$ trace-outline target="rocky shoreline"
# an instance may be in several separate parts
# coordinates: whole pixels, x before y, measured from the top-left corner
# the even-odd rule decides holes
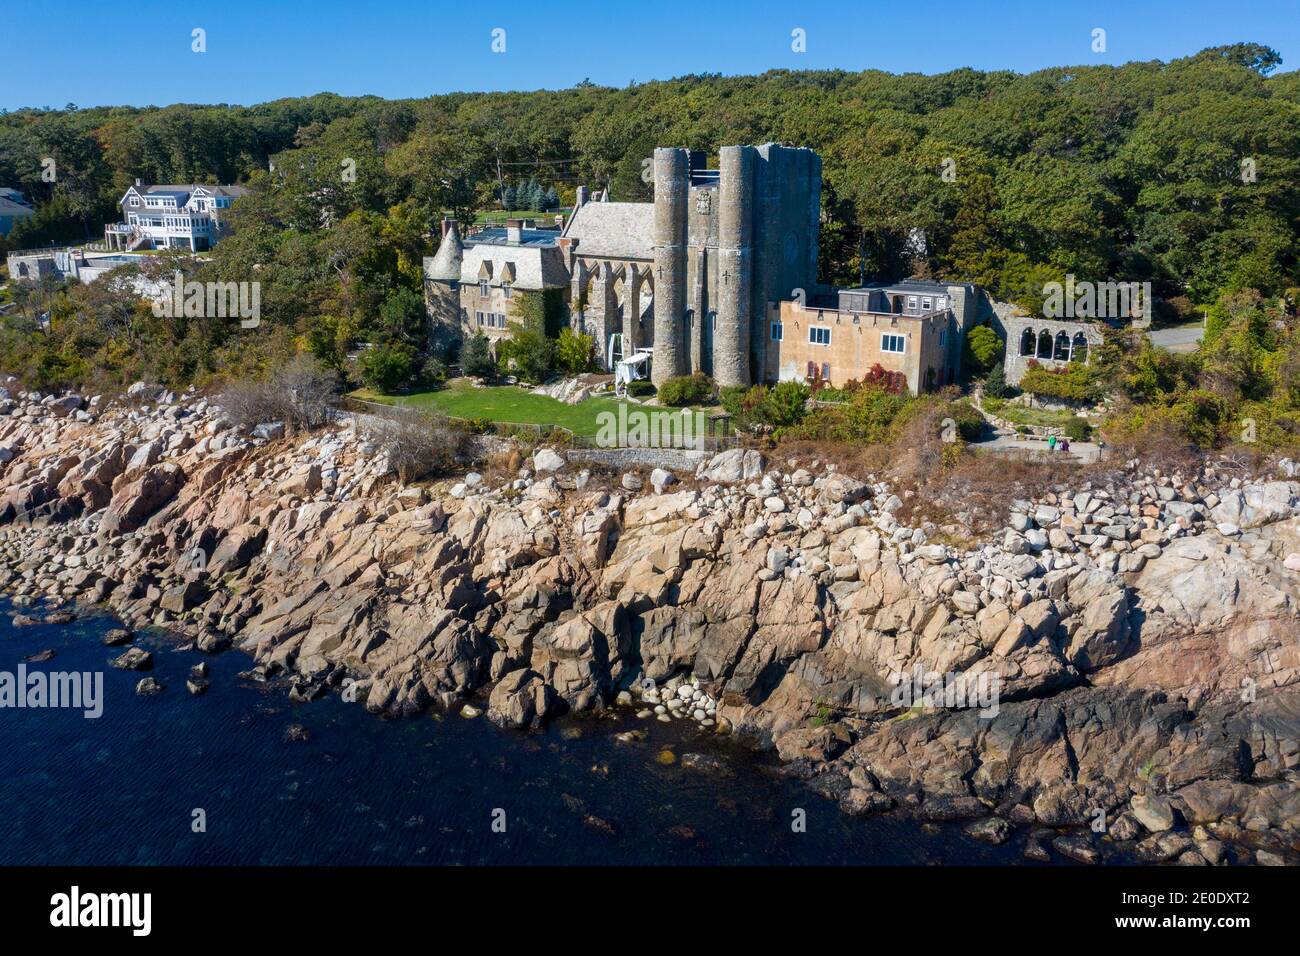
[[[19,602],[93,603],[107,606],[131,627],[164,626],[214,653],[233,644],[256,659],[255,678],[287,677],[298,700],[340,691],[382,714],[479,706],[499,726],[529,727],[561,713],[631,706],[646,720],[682,720],[777,751],[789,771],[854,815],[901,810],[921,820],[969,820],[972,835],[999,843],[1019,833],[1029,858],[1095,861],[1117,853],[1186,864],[1296,862],[1300,801],[1295,775],[1300,756],[1300,486],[1290,461],[1250,479],[1211,464],[1188,476],[1131,467],[1029,500],[1009,502],[1008,526],[974,548],[948,546],[945,528],[901,525],[908,503],[883,482],[849,476],[824,463],[767,463],[757,451],[727,451],[691,475],[601,476],[542,450],[521,469],[497,463],[453,480],[403,485],[382,452],[346,419],[314,435],[286,437],[274,422],[243,433],[207,398],[139,385],[115,403],[0,391],[0,586]],[[993,709],[897,698],[914,674],[991,681],[998,692]]]

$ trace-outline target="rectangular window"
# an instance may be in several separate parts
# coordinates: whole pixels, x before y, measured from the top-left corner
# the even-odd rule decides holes
[[[905,340],[904,336],[895,334],[882,334],[881,343],[881,352],[902,353],[905,351]]]
[[[512,296],[512,286],[505,283],[502,287],[503,298],[509,300]]]
[[[932,300],[927,297],[922,297],[922,310],[927,312],[931,310],[932,306]]]
[[[773,322],[771,325],[771,340],[777,342],[782,341],[783,331],[783,327],[781,322]]]
[[[809,331],[809,343],[816,345],[829,346],[831,341],[831,329],[824,327],[810,326]]]
[[[489,284],[487,280],[481,280],[479,284],[479,295],[485,297],[489,295]]]
[[[821,370],[821,379],[826,382],[830,381],[831,368],[829,363],[822,363]]]
[[[945,347],[946,341],[946,330],[940,330],[939,337],[939,345],[941,348]]]
[[[476,322],[477,326],[482,327],[484,324],[484,313],[480,311],[476,311]]]
[[[909,296],[907,302],[908,308],[911,310],[915,310],[917,307],[917,296]]]

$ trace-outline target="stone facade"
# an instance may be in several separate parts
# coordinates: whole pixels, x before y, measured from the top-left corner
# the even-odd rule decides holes
[[[1073,361],[1088,362],[1093,348],[1102,343],[1101,328],[1096,323],[1063,321],[1023,315],[1003,315],[1000,319],[1005,340],[1004,374],[1008,384],[1015,385],[1020,382],[1031,360],[1048,367],[1062,367]]]

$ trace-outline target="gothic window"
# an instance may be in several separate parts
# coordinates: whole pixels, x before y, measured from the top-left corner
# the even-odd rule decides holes
[[[1046,330],[1042,330],[1038,337],[1036,357],[1040,359],[1050,359],[1052,355],[1053,341],[1051,333]]]
[[[1022,331],[1020,346],[1020,355],[1025,356],[1033,356],[1036,346],[1036,338],[1032,329],[1027,328]]]
[[[1066,332],[1062,331],[1057,334],[1055,340],[1053,356],[1054,361],[1068,361],[1070,353],[1070,338]]]
[[[1085,335],[1081,331],[1074,336],[1073,343],[1072,360],[1079,362],[1086,362],[1087,360],[1089,346]]]

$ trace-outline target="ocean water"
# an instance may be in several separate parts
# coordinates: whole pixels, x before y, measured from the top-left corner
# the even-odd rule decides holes
[[[28,670],[103,673],[103,715],[89,720],[76,710],[0,708],[0,865],[507,864],[932,864],[1020,862],[1017,840],[997,848],[967,838],[957,826],[924,826],[891,815],[855,820],[799,783],[775,774],[776,760],[696,729],[622,717],[564,719],[535,734],[499,730],[486,721],[450,715],[383,720],[333,695],[311,703],[292,704],[284,688],[250,683],[237,676],[252,663],[236,651],[208,658],[159,633],[136,639],[155,654],[152,674],[166,689],[151,698],[133,693],[141,673],[110,668],[106,661],[126,648],[105,648],[100,638],[115,622],[104,616],[83,617],[69,625],[12,626],[12,606],[0,599],[0,670],[14,674],[27,656],[52,649],[53,660],[27,665]],[[202,659],[211,665],[209,692],[193,698],[184,687],[189,668]],[[723,773],[682,767],[684,753],[703,753],[724,761]],[[636,727],[649,733],[645,742],[621,743],[613,735]],[[284,733],[293,723],[306,726],[310,739],[289,743]],[[793,832],[796,811],[804,811],[806,832]],[[194,832],[195,810],[203,811],[205,832]],[[658,760],[665,747],[680,759],[669,765]]]

